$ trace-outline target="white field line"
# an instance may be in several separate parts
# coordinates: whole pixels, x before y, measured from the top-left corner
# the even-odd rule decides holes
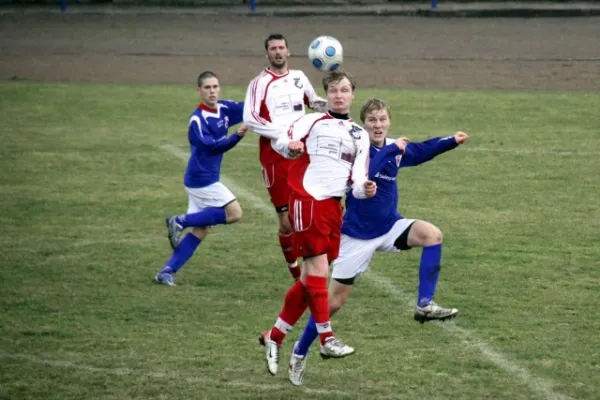
[[[551,383],[540,378],[534,376],[525,368],[520,366],[515,363],[510,361],[500,353],[496,351],[486,342],[476,337],[474,333],[466,329],[458,327],[453,323],[445,323],[435,324],[451,333],[466,345],[479,352],[495,365],[526,385],[543,399],[550,400],[558,400],[569,399],[569,397],[555,392]],[[371,280],[381,289],[402,302],[406,302],[410,308],[414,307],[414,300],[400,289],[390,280],[371,271],[364,276]],[[276,218],[270,206],[261,199],[245,190],[238,191],[241,197],[245,197],[253,207],[269,216],[273,223],[276,223]],[[174,146],[163,146],[162,149],[182,159],[187,160],[189,156],[188,153]],[[227,179],[227,185],[235,191],[242,188]]]
[[[565,400],[570,398],[554,391],[551,383],[541,378],[533,376],[526,368],[520,366],[515,363],[510,361],[504,356],[495,350],[486,342],[476,337],[474,333],[466,329],[459,327],[453,321],[449,322],[436,323],[436,325],[452,334],[467,346],[478,351],[482,354],[495,365],[526,385],[541,398],[549,400]],[[386,277],[369,270],[364,276],[368,278],[376,284],[379,288],[395,298],[397,301],[405,303],[412,310],[415,306],[415,299],[405,293]]]
[[[263,200],[225,176],[221,174],[220,179],[236,196],[238,195],[248,200],[251,205],[274,218],[273,208],[268,206]],[[189,152],[182,149],[174,145],[164,145],[159,148],[182,160],[187,161],[189,157]]]
[[[150,377],[159,379],[163,378],[167,378],[173,373],[137,370],[128,368],[103,368],[60,360],[51,360],[27,354],[23,354],[6,352],[0,352],[0,359],[10,359],[44,365],[51,367],[75,369],[81,371],[121,376],[126,375],[136,375]],[[187,377],[185,382],[192,383],[208,384],[215,386],[225,386],[268,391],[273,391],[284,392],[292,390],[298,390],[306,393],[318,395],[334,395],[348,397],[356,396],[356,393],[324,389],[309,388],[305,387],[296,389],[290,384],[265,384],[242,381],[237,380],[227,381],[205,377]]]

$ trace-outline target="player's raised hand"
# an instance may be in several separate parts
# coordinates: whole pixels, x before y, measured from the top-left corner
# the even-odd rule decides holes
[[[293,140],[289,142],[288,147],[290,154],[290,155],[297,156],[303,153],[304,151],[304,143],[301,141],[297,140]]]
[[[403,137],[396,139],[395,143],[398,148],[404,153],[406,149],[407,144],[410,142],[410,139],[406,137]]]
[[[370,180],[368,180],[363,184],[365,196],[368,198],[375,196],[377,190],[377,186],[376,183]]]
[[[469,138],[468,134],[464,133],[466,132],[459,131],[457,132],[456,132],[454,136],[456,143],[461,144],[465,143]]]
[[[236,132],[238,136],[243,137],[244,137],[248,129],[248,128],[245,124],[241,124]]]

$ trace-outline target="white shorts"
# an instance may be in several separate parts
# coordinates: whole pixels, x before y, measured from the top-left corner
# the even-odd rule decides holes
[[[376,251],[381,252],[399,252],[400,250],[395,247],[394,242],[416,219],[399,219],[386,234],[373,239],[363,240],[351,237],[346,235],[342,235],[340,248],[338,257],[333,263],[333,269],[331,277],[335,279],[350,279],[358,276],[364,273],[368,268],[371,258]]]
[[[224,185],[219,181],[208,186],[200,188],[191,188],[185,187],[189,199],[188,204],[187,214],[196,213],[210,207],[223,207],[236,199],[235,195]]]

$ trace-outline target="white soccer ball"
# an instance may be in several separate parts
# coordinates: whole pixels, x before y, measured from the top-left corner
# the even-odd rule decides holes
[[[308,49],[308,57],[314,67],[321,71],[334,71],[339,68],[343,61],[343,49],[341,43],[336,39],[330,36],[320,36],[312,41]]]

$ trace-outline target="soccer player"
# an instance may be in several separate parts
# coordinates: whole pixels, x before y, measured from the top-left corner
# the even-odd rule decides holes
[[[285,135],[290,125],[305,114],[307,106],[318,111],[324,111],[326,101],[318,96],[306,75],[300,70],[288,69],[288,58],[290,54],[285,37],[279,34],[272,34],[265,40],[264,45],[269,66],[250,82],[245,99],[244,121],[247,126],[260,136],[259,143],[259,156],[264,181],[279,221],[278,233],[280,245],[292,278],[299,279],[300,269],[293,247],[293,231],[288,218],[290,190],[287,183],[289,161],[275,150],[275,142],[281,135]]]
[[[227,136],[229,126],[243,122],[243,103],[226,100],[219,100],[220,90],[219,80],[213,72],[207,71],[200,74],[197,81],[201,102],[190,118],[188,133],[191,153],[184,177],[184,184],[188,197],[188,207],[186,215],[167,217],[168,239],[174,251],[164,268],[154,277],[156,282],[170,286],[176,285],[173,276],[191,257],[201,242],[207,235],[211,226],[238,222],[242,215],[242,210],[233,193],[219,181],[221,165],[224,153],[234,147],[246,133],[246,127],[242,124],[234,135]],[[180,236],[185,228],[192,229],[180,242]]]
[[[468,140],[468,135],[459,131],[453,136],[433,138],[420,143],[411,143],[405,138],[394,140],[387,137],[391,121],[390,109],[382,100],[370,99],[363,106],[360,116],[371,142],[369,176],[377,185],[376,197],[360,201],[350,192],[347,197],[339,256],[334,262],[329,289],[331,294],[329,306],[332,314],[340,310],[352,290],[355,279],[367,270],[369,263],[374,252],[400,252],[416,247],[423,247],[420,263],[418,297],[414,319],[422,323],[432,320],[445,320],[458,314],[458,309],[439,307],[433,300],[440,271],[442,244],[442,232],[434,225],[425,221],[405,218],[397,212],[398,196],[396,177],[400,168],[420,165]],[[290,381],[295,385],[302,385],[309,347],[319,334],[312,316],[299,341],[295,343],[288,370]]]
[[[288,182],[291,190],[290,203],[290,216],[295,234],[294,248],[304,261],[300,280],[295,282],[286,294],[283,307],[272,329],[263,333],[259,340],[264,345],[268,372],[273,375],[277,372],[281,343],[308,306],[313,314],[321,344],[320,352],[325,357],[339,358],[353,353],[354,349],[334,336],[329,318],[327,281],[329,263],[338,257],[342,219],[341,199],[350,184],[354,198],[367,198],[376,195],[376,185],[367,178],[369,155],[369,141],[367,133],[348,116],[354,95],[355,85],[352,77],[343,71],[329,72],[323,79],[323,86],[327,95],[327,113],[311,113],[294,122],[286,135],[281,136],[276,143],[278,152],[292,158],[288,174]]]

